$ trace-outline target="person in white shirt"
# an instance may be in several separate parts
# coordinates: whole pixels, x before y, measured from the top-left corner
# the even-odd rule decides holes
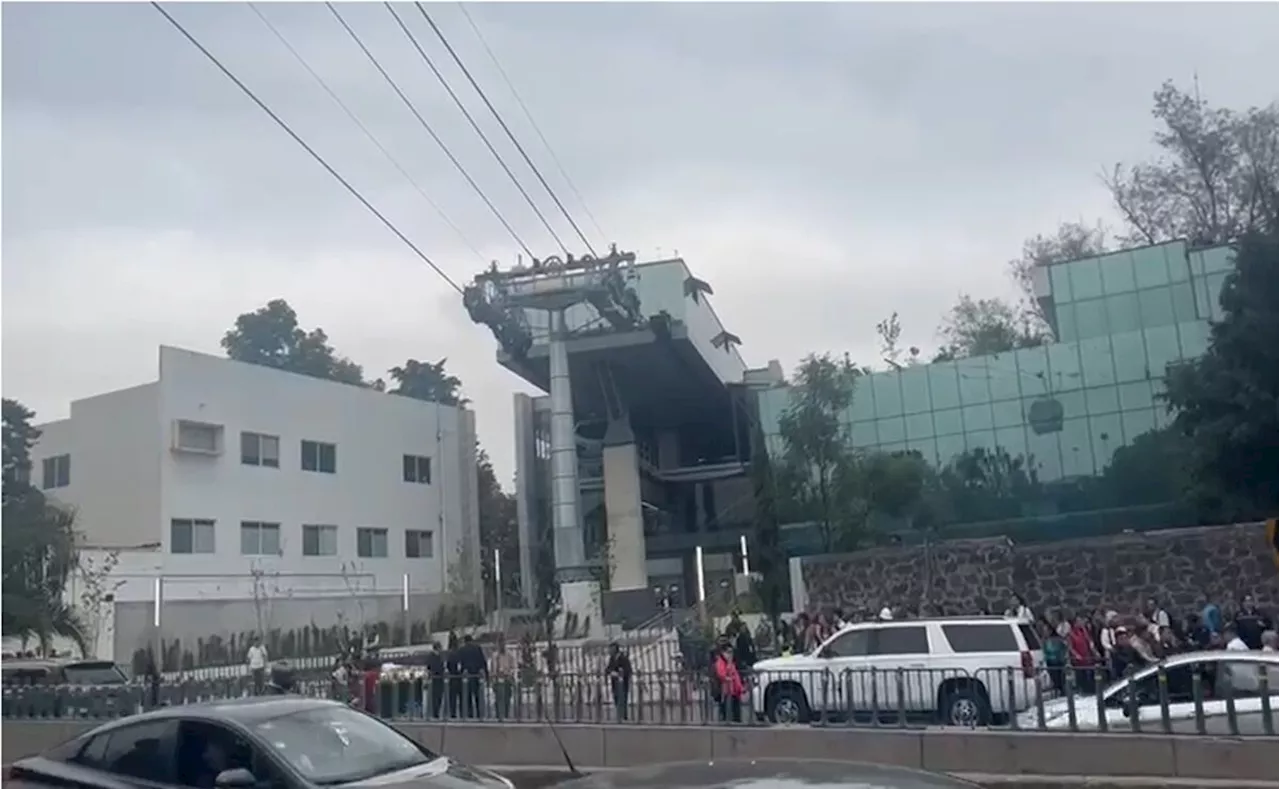
[[[1034,616],[1031,610],[1020,595],[1015,594],[1010,597],[1010,607],[1006,610],[1005,615],[1011,617],[1016,618],[1020,624],[1030,624],[1034,623]]]
[[[1225,643],[1225,649],[1228,651],[1249,651],[1249,647],[1239,636],[1233,623],[1229,623],[1224,627],[1223,636]]]
[[[1100,643],[1108,665],[1110,664],[1112,656],[1116,648],[1116,635],[1118,614],[1115,610],[1110,610],[1105,613],[1104,624],[1100,632]]]
[[[1147,607],[1146,616],[1155,627],[1158,633],[1159,628],[1167,627],[1171,627],[1171,619],[1167,611],[1160,606],[1154,598],[1150,598],[1147,603]]]
[[[268,654],[266,648],[262,646],[258,637],[253,636],[246,654],[246,659],[253,681],[254,695],[260,695],[264,692],[266,671],[268,663]]]
[[[1280,637],[1278,637],[1277,631],[1271,630],[1263,632],[1262,639],[1262,652],[1267,653],[1276,653],[1278,650],[1278,643],[1280,643]]]

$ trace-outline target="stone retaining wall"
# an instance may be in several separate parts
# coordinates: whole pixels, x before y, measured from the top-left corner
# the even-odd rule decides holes
[[[1026,732],[931,730],[923,731],[831,728],[567,726],[400,722],[396,726],[431,749],[475,765],[499,762],[511,766],[554,766],[561,761],[561,744],[579,769],[637,766],[665,762],[744,758],[822,759],[894,765],[952,774],[1075,776],[1085,771],[1093,775],[1240,781],[1275,781],[1277,765],[1277,738],[1229,738],[1128,734],[1061,734]],[[92,727],[89,723],[23,722],[9,720],[4,723],[4,758],[7,763],[42,751]]]
[[[1251,524],[1166,530],[1055,542],[1018,545],[1002,538],[954,541],[806,558],[800,564],[809,604],[875,612],[885,605],[914,607],[927,601],[949,613],[1005,610],[1010,593],[1020,593],[1035,612],[1060,606],[1072,611],[1108,607],[1121,610],[1138,608],[1149,596],[1160,600],[1172,613],[1195,610],[1202,595],[1228,607],[1248,592],[1265,605],[1277,601],[1277,567],[1262,524]]]

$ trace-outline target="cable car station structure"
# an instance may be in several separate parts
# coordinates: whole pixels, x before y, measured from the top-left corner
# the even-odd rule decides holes
[[[711,286],[693,276],[681,258],[637,263],[635,254],[614,249],[607,256],[537,260],[502,271],[495,265],[465,289],[464,302],[473,320],[489,327],[498,343],[497,361],[548,395],[539,397],[516,394],[517,498],[520,527],[522,597],[531,602],[538,547],[551,543],[563,610],[575,613],[595,631],[602,623],[635,623],[652,614],[663,590],[691,586],[693,546],[706,544],[715,531],[730,556],[752,508],[739,506],[737,518],[724,509],[733,498],[750,498],[746,470],[750,454],[745,383],[747,370],[737,350],[738,338],[724,329],[708,302]]]

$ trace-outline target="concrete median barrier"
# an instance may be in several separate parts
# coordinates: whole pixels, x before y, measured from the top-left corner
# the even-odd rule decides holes
[[[763,728],[695,726],[675,727],[559,725],[470,723],[426,723],[396,722],[397,727],[428,747],[473,764],[501,764],[513,767],[558,767],[561,743],[578,769],[618,768],[662,762],[738,758],[834,759],[896,765],[954,774],[1065,776],[1086,775],[1218,781],[1270,781],[1273,786],[1277,772],[1277,739],[1122,734],[1063,734],[992,731]],[[7,763],[42,751],[92,728],[96,723],[62,721],[10,721],[3,722],[3,759]]]

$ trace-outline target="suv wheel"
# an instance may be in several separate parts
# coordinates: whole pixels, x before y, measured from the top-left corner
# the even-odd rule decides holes
[[[769,700],[766,710],[766,716],[770,722],[782,724],[799,724],[808,723],[810,716],[810,711],[804,693],[800,688],[785,686],[769,694]]]
[[[953,689],[946,694],[941,711],[944,725],[971,727],[988,725],[991,720],[990,705],[985,692],[980,685],[970,684]]]

